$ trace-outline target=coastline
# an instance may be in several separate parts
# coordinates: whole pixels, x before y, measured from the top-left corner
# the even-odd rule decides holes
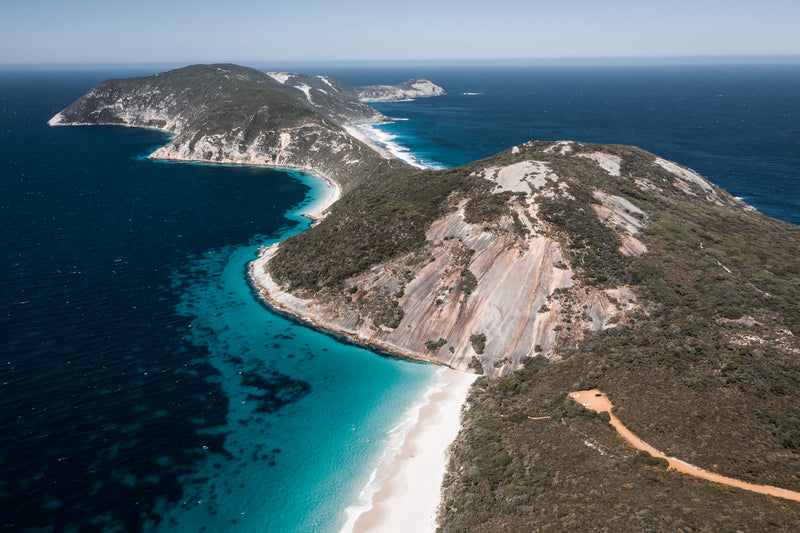
[[[357,502],[347,508],[347,520],[342,532],[393,531],[435,531],[437,514],[448,457],[447,451],[461,428],[460,414],[471,385],[479,376],[443,366],[438,371],[436,384],[426,390],[419,402],[409,409],[411,418],[403,422],[393,430],[398,432],[399,441],[388,447]],[[277,249],[279,242],[259,251],[259,257],[247,264],[248,278],[257,295],[275,311],[299,321],[306,326],[388,355],[439,364],[414,354],[401,351],[392,346],[367,341],[344,331],[336,330],[293,311],[287,300],[301,300],[281,290],[266,271],[266,264]],[[212,161],[167,157],[161,146],[145,157],[156,161],[241,166],[262,166],[275,169],[304,172],[325,183],[327,190],[325,194],[300,207],[294,214],[310,219],[312,227],[325,218],[331,206],[341,197],[342,191],[337,181],[321,174],[314,168],[286,165],[272,165],[230,160]],[[401,145],[393,142],[394,136],[382,134],[368,124],[344,128],[348,133],[387,159],[396,158],[418,168],[430,168]],[[173,137],[174,133],[164,129],[127,124],[112,125],[152,129]],[[48,123],[52,126],[79,125],[60,123],[53,119]]]
[[[315,199],[298,211],[301,216],[311,219],[311,226],[315,225],[325,218],[329,209],[341,196],[341,186],[335,181],[310,170],[309,172],[323,181],[327,186],[327,192],[325,196],[319,199]]]
[[[345,342],[349,342],[382,354],[442,366],[447,366],[443,363],[422,357],[414,353],[403,351],[392,345],[380,342],[373,339],[365,339],[352,332],[340,329],[334,326],[320,322],[313,317],[305,315],[295,309],[300,308],[307,308],[313,301],[300,298],[283,290],[273,279],[269,273],[267,267],[269,261],[278,250],[279,243],[275,243],[269,246],[263,246],[259,251],[259,257],[248,263],[247,270],[250,283],[256,295],[273,311],[303,323],[307,327],[313,328],[335,337],[339,337]],[[300,212],[302,217],[311,218],[308,214]],[[318,208],[315,210],[324,212],[326,209]]]
[[[412,154],[409,149],[395,142],[396,136],[392,134],[383,132],[375,128],[376,124],[361,124],[354,127],[348,128],[347,131],[370,146],[375,150],[382,155],[385,153],[390,157],[398,159],[413,167],[420,169],[428,169],[435,168]],[[392,119],[393,122],[398,119]]]
[[[396,532],[401,533],[412,531],[420,533],[435,532],[438,509],[441,502],[441,488],[449,457],[449,448],[461,429],[461,412],[472,384],[479,376],[443,367],[438,372],[436,385],[426,394],[427,400],[420,406],[416,419],[403,438],[400,447],[392,454],[386,453],[371,478],[379,484],[370,483],[362,492],[362,496],[367,496],[365,504],[347,508],[348,520],[340,533]]]
[[[448,450],[461,429],[461,412],[472,384],[480,376],[442,366],[437,372],[436,383],[425,391],[420,401],[409,409],[406,416],[389,434],[389,441],[381,459],[355,501],[345,509],[346,519],[340,533],[393,532],[435,532],[438,510],[441,500],[441,490],[449,456]],[[330,328],[292,310],[302,300],[284,291],[270,276],[267,269],[268,262],[277,251],[279,242],[259,250],[259,257],[248,264],[248,276],[255,293],[274,311],[299,321],[304,325],[390,355],[438,364],[379,343],[370,343],[347,332]],[[299,214],[311,219],[313,226],[325,217],[330,206],[338,200],[341,190],[334,181],[320,176],[328,186],[328,194],[300,209]]]

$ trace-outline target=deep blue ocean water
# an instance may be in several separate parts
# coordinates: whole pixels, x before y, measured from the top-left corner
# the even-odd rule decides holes
[[[308,227],[298,210],[321,195],[321,182],[297,173],[242,167],[158,163],[142,158],[167,138],[159,132],[119,127],[49,128],[45,121],[103,78],[152,73],[130,70],[0,71],[0,334],[0,519],[5,530],[100,531],[335,531],[344,523],[346,507],[354,505],[388,442],[388,433],[435,380],[433,367],[382,357],[310,330],[269,312],[255,299],[246,281],[245,266],[260,247]],[[634,144],[695,169],[770,216],[800,224],[800,70],[797,66],[695,67],[590,67],[328,69],[355,84],[399,82],[410,77],[428,77],[449,91],[445,97],[376,105],[384,114],[404,119],[380,128],[433,167],[462,164],[534,138]]]
[[[246,280],[246,264],[259,249],[309,225],[296,211],[323,194],[323,182],[303,175],[260,168],[158,163],[141,157],[167,140],[160,132],[120,127],[50,128],[45,120],[110,73],[33,73],[5,74],[0,85],[0,177],[0,268],[3,274],[0,284],[0,517],[4,530],[105,531],[335,531],[345,521],[345,509],[355,503],[383,451],[389,433],[435,378],[433,366],[387,358],[340,342],[269,312],[255,298]]]
[[[558,67],[441,68],[361,71],[340,70],[339,75],[355,83],[397,82],[410,77],[426,77],[446,88],[447,96],[406,102],[374,104],[385,115],[406,119],[380,128],[425,162],[434,166],[455,166],[485,157],[529,140],[573,140],[634,145],[691,168],[768,215],[800,225],[800,65],[781,65]]]

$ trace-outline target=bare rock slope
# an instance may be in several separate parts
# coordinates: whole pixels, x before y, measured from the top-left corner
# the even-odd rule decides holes
[[[415,246],[371,263],[334,285],[313,287],[293,283],[278,250],[268,250],[250,270],[265,297],[278,307],[326,328],[403,355],[494,375],[505,375],[521,367],[525,359],[540,355],[557,360],[565,350],[576,347],[586,331],[596,331],[625,324],[629,312],[645,312],[628,282],[626,268],[633,259],[647,252],[645,231],[656,198],[688,200],[705,207],[743,211],[746,207],[690,170],[629,147],[607,147],[567,142],[531,143],[511,149],[495,157],[452,171],[455,185],[439,215],[422,224],[424,235]],[[333,209],[333,219],[324,221],[316,231],[324,232],[326,224],[337,225],[340,232],[357,223],[351,211],[342,216]],[[351,237],[361,247],[378,246],[355,232]],[[326,252],[317,248],[317,261],[322,261]],[[292,240],[292,253],[299,252]]]
[[[388,160],[346,132],[345,126],[362,121],[381,121],[384,117],[359,100],[441,94],[442,89],[424,80],[412,80],[393,89],[359,88],[333,77],[263,72],[233,65],[196,65],[152,76],[102,82],[50,120],[51,125],[114,124],[158,128],[175,136],[150,157],[175,160],[268,165],[307,169],[337,182],[344,192],[326,220],[308,232],[292,237],[254,263],[250,271],[266,298],[286,311],[369,344],[407,356],[494,375],[507,375],[537,354],[554,360],[578,345],[585,333],[624,325],[631,313],[648,313],[631,286],[634,259],[648,253],[648,224],[673,210],[688,213],[698,210],[743,213],[746,207],[692,171],[635,148],[569,142],[530,142],[461,168],[438,171],[414,169],[396,160]]]

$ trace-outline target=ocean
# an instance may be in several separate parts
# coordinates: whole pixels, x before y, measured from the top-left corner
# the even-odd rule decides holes
[[[96,83],[106,78],[150,74],[156,70],[124,69],[0,70],[0,288],[0,423],[0,516],[8,531],[338,531],[376,485],[370,478],[381,458],[399,442],[425,395],[437,386],[437,370],[429,365],[384,357],[307,328],[267,310],[247,284],[245,267],[259,249],[309,227],[302,213],[324,194],[324,183],[310,175],[275,169],[154,162],[145,156],[168,139],[157,131],[116,127],[49,128],[45,121]],[[767,215],[800,225],[800,67],[796,65],[618,67],[424,67],[365,68],[341,67],[319,70],[356,84],[391,83],[424,76],[448,90],[444,97],[374,105],[396,122],[374,127],[371,133],[403,157],[433,167],[457,166],[532,139],[634,144],[692,168]]]
[[[693,169],[767,215],[800,225],[800,64],[786,65],[733,65],[570,67],[506,67],[467,69],[461,67],[418,69],[359,71],[342,70],[338,74],[356,84],[395,82],[410,77],[426,77],[444,86],[448,95],[411,102],[383,103],[373,105],[387,116],[401,119],[389,125],[377,127],[379,140],[405,148],[396,152],[434,167],[458,166],[491,155],[528,140],[577,140],[587,142],[634,145]]]

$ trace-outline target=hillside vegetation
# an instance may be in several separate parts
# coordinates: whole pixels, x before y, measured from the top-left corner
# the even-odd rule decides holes
[[[361,120],[370,121],[381,115],[357,100],[343,96],[335,101],[312,105],[302,90],[280,83],[265,73],[250,68],[227,64],[195,65],[146,77],[107,80],[97,85],[50,120],[50,125],[75,125],[118,124],[159,129],[173,134],[174,138],[150,156],[158,159],[281,166],[313,171],[338,182],[345,191],[365,178],[405,164],[385,159],[369,147],[351,136],[344,130],[343,124]],[[364,107],[375,113],[364,113]]]
[[[485,374],[474,385],[446,478],[440,518],[442,531],[800,531],[799,505],[720,486],[664,470],[662,462],[635,452],[599,417],[568,399],[568,391],[599,388],[609,396],[621,421],[645,441],[664,452],[710,471],[752,482],[800,491],[800,252],[800,228],[760,215],[690,170],[633,147],[565,142],[530,142],[465,166],[446,170],[419,170],[380,156],[342,128],[348,108],[369,116],[357,102],[322,98],[310,89],[287,86],[260,72],[230,65],[194,66],[152,77],[103,82],[51,120],[52,124],[125,124],[163,129],[177,135],[153,156],[171,159],[290,166],[312,170],[340,183],[344,194],[318,226],[285,240],[263,268],[298,305],[292,312],[349,336],[399,353]],[[316,76],[317,92],[336,81]],[[336,112],[317,108],[335,100]]]
[[[524,368],[497,378],[483,378],[476,383],[450,466],[441,517],[443,531],[530,531],[532,523],[537,530],[727,530],[796,529],[800,524],[800,509],[796,504],[722,487],[669,472],[633,451],[602,421],[565,397],[570,390],[600,387],[617,406],[616,415],[644,440],[667,453],[712,471],[752,482],[800,490],[800,411],[795,403],[800,391],[800,228],[760,215],[706,182],[678,179],[651,154],[629,147],[572,143],[568,154],[552,149],[554,143],[532,143],[456,170],[406,172],[377,181],[342,199],[323,224],[286,242],[272,268],[295,290],[334,299],[361,274],[396,257],[426,250],[425,232],[436,220],[466,204],[465,214],[491,231],[516,231],[489,226],[518,209],[522,198],[516,193],[491,194],[494,184],[484,178],[486,168],[504,168],[530,159],[547,162],[559,179],[549,186],[554,194],[536,199],[537,231],[558,240],[581,288],[561,291],[563,335],[586,314],[581,292],[625,285],[636,295],[636,305],[617,323],[595,331],[585,328],[546,357],[523,358]],[[625,232],[597,216],[598,192],[627,199],[644,213],[637,238],[647,249],[639,255],[621,253]],[[599,153],[619,158],[619,177],[579,154]]]

